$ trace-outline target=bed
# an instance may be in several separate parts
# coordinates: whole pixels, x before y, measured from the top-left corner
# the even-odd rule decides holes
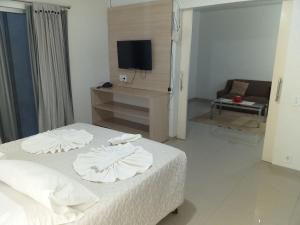
[[[90,144],[83,148],[65,153],[53,154],[34,155],[24,152],[20,146],[22,140],[0,145],[0,152],[5,153],[5,158],[10,159],[25,160],[37,162],[51,168],[58,170],[65,175],[78,181],[99,197],[99,202],[95,205],[87,210],[83,218],[67,225],[154,225],[170,213],[178,208],[184,202],[184,190],[186,167],[186,156],[184,152],[172,147],[146,139],[140,139],[135,144],[140,145],[153,154],[154,162],[152,167],[144,173],[127,180],[114,183],[94,183],[82,180],[72,168],[72,163],[76,158],[77,154],[89,151],[91,147],[95,147],[107,144],[107,139],[120,135],[120,132],[108,129],[85,124],[73,124],[66,128],[83,129],[94,135],[94,139]],[[35,218],[36,209],[42,207],[28,197],[16,193],[4,184],[0,182],[0,192],[5,194],[17,201],[24,209],[28,218],[32,218],[30,225],[54,225],[45,218],[42,222],[37,222]]]

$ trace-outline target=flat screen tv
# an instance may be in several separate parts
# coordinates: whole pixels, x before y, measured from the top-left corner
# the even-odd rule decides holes
[[[117,43],[118,59],[118,64],[120,69],[129,69],[148,70],[152,70],[152,49],[151,40],[136,40],[134,41],[118,41]]]

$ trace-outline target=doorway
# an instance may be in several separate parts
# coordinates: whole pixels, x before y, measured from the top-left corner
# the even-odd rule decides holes
[[[190,62],[188,118],[190,121],[244,131],[244,132],[263,136],[265,129],[267,113],[271,88],[276,50],[281,8],[281,3],[265,4],[248,4],[243,3],[229,6],[221,6],[195,9],[193,13],[193,29],[191,58]],[[211,104],[214,100],[223,98],[231,100],[237,95],[242,97],[242,103],[226,107],[211,115]],[[262,107],[261,116],[257,117],[261,106]]]
[[[276,63],[274,71],[272,70],[270,80],[272,80],[272,89],[270,97],[273,101],[269,103],[272,106],[275,100],[276,94],[280,93],[280,86],[278,82],[280,77],[276,76],[278,73],[277,69],[280,46],[281,44],[281,49],[286,48],[285,44],[279,43],[282,42],[287,31],[289,17],[287,11],[291,1],[274,1],[266,3],[267,2],[250,2],[245,3],[231,4],[221,5],[223,6],[195,9],[189,9],[184,11],[182,19],[183,20],[182,37],[182,46],[186,46],[188,48],[181,48],[182,52],[182,55],[186,55],[189,57],[182,57],[181,62],[181,74],[187,75],[185,74],[191,75],[196,70],[192,66],[192,61],[196,58],[193,54],[194,47],[192,44],[195,33],[194,25],[195,21],[195,17],[197,17],[197,13],[213,11],[237,10],[237,8],[248,9],[252,10],[259,7],[276,8],[277,6],[277,26],[275,28],[280,30],[279,35],[275,35],[275,40],[273,37],[273,57],[269,58],[269,66],[271,61],[274,64],[276,54]],[[186,129],[188,122],[187,124],[188,113],[184,110],[188,108],[188,89],[189,77],[184,75],[181,81],[184,87],[179,95],[178,128],[178,137],[184,139],[186,136],[188,129]],[[244,23],[243,19],[233,21],[235,26],[237,22]],[[269,120],[274,121],[274,112],[272,112]],[[214,51],[217,51],[223,45],[219,44]],[[190,85],[196,84],[197,83],[191,80]],[[185,31],[190,32],[190,35],[184,34]],[[239,74],[234,74],[237,76],[232,78],[238,78]],[[185,49],[192,49],[192,52],[189,51]],[[246,58],[240,57],[242,58],[237,60],[242,60]],[[226,60],[227,55],[223,54]],[[281,8],[281,4],[283,4],[282,11]],[[281,54],[283,58],[285,54]],[[260,64],[264,60],[260,60]],[[270,68],[268,73],[270,76]],[[229,64],[224,63],[229,67]],[[212,93],[217,91],[213,90]],[[222,69],[222,66],[218,67]],[[271,69],[274,69],[272,65]],[[256,67],[256,73],[258,70]]]

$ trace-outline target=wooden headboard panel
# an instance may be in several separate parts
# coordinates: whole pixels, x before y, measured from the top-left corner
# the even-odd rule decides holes
[[[171,65],[171,46],[172,24],[172,0],[159,0],[151,2],[117,7],[115,7],[108,9],[108,23],[109,43],[110,65],[110,77],[112,82],[116,85],[166,92],[168,91],[170,81]],[[145,73],[144,71],[124,70],[118,68],[117,47],[117,40],[144,40],[146,39],[152,40],[153,70]],[[119,81],[119,74],[128,74],[129,82],[125,84]],[[133,79],[135,74],[135,79]]]

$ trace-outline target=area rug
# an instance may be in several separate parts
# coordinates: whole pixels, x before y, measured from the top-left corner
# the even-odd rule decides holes
[[[254,115],[245,113],[235,112],[224,110],[223,110],[220,116],[217,110],[214,115],[213,119],[210,119],[210,112],[203,114],[192,119],[192,121],[210,125],[214,125],[225,128],[237,130],[245,132],[247,132],[260,135],[264,135],[266,126],[266,124],[263,117],[259,128],[257,126],[257,115]]]

